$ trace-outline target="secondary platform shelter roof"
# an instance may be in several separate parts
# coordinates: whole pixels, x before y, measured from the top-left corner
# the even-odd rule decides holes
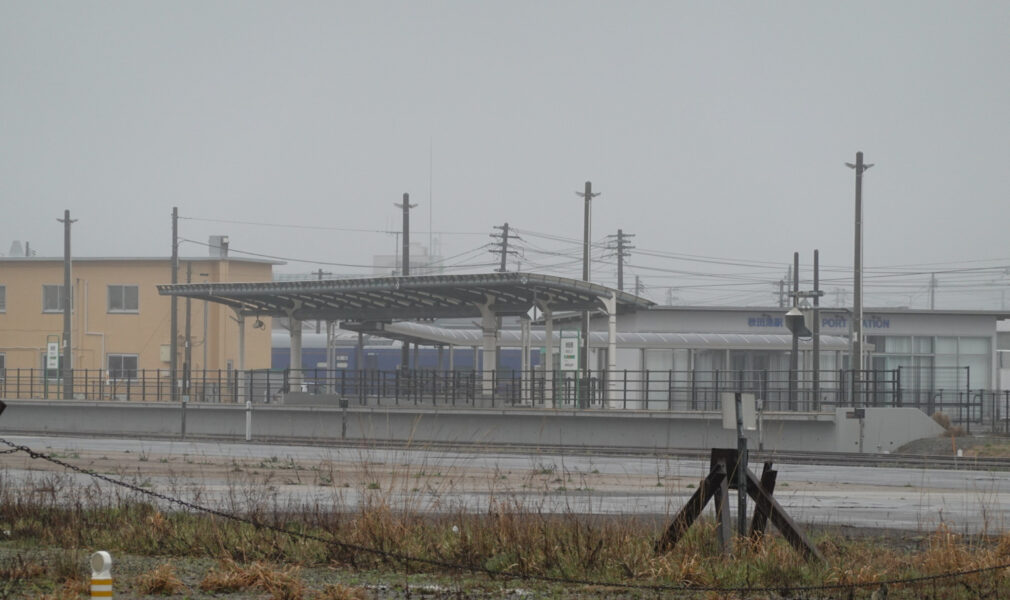
[[[597,284],[561,277],[531,273],[492,273],[486,274],[445,275],[295,281],[260,283],[195,283],[158,286],[159,294],[215,302],[230,306],[241,314],[252,316],[292,317],[301,320],[344,320],[373,321],[451,317],[480,317],[478,305],[488,303],[492,311],[501,315],[518,315],[527,313],[535,302],[546,303],[553,312],[602,309],[601,301],[616,293],[618,313],[653,306],[649,300]]]
[[[666,349],[677,348],[701,349],[786,350],[791,349],[792,335],[704,333],[633,332],[618,332],[616,342],[622,348]],[[480,346],[483,338],[481,330],[438,327],[429,324],[409,322],[358,324],[344,325],[346,329],[423,345]],[[821,351],[849,350],[849,340],[840,336],[821,335]],[[515,330],[500,330],[498,344],[503,347],[521,347],[521,333]],[[590,333],[590,345],[594,347],[607,347],[608,340],[606,332],[594,331]],[[530,335],[530,344],[535,347],[545,346],[546,334],[543,330],[531,330]],[[812,347],[811,339],[800,339],[801,348]],[[559,343],[560,333],[556,331],[553,336],[555,343]]]

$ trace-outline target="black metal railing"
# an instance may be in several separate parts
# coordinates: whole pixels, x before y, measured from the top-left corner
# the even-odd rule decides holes
[[[1010,431],[1010,401],[1005,393],[970,388],[967,368],[961,367],[956,374],[938,372],[931,378],[908,370],[822,371],[815,382],[813,372],[780,370],[618,370],[611,373],[593,370],[588,373],[504,370],[492,371],[419,369],[415,370],[198,370],[173,380],[168,370],[138,370],[127,377],[111,378],[106,370],[73,370],[73,400],[155,402],[187,399],[192,402],[229,403],[280,403],[294,393],[321,397],[316,402],[365,406],[408,406],[417,405],[475,407],[598,408],[629,410],[687,411],[720,411],[723,392],[750,392],[760,399],[764,411],[821,411],[854,406],[917,408],[928,414],[943,412],[954,422],[968,425],[985,422]],[[0,398],[63,400],[63,379],[57,370],[7,369],[0,378]],[[956,383],[956,387],[925,387],[922,382]]]

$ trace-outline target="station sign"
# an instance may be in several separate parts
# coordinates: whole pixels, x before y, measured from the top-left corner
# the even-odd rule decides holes
[[[48,369],[59,369],[59,342],[47,342],[46,367]]]
[[[579,332],[572,332],[576,335],[571,335],[564,331],[561,332],[560,363],[559,368],[563,371],[577,371],[579,367]]]

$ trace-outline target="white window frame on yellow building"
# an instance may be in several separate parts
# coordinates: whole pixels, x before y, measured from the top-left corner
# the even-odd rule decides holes
[[[42,313],[59,313],[63,311],[64,295],[63,284],[43,284],[41,293],[42,307]],[[57,307],[51,308],[47,306],[47,288],[56,288],[57,300]]]
[[[139,286],[135,284],[107,284],[107,312],[111,314],[139,314]],[[126,291],[131,288],[135,291],[133,292],[135,307],[126,306],[128,297]],[[113,296],[114,288],[118,290],[120,296],[119,299],[122,305],[121,307],[113,307]]]
[[[108,353],[106,356],[106,367],[110,380],[136,380],[139,372],[139,363],[140,359],[139,354],[133,353]],[[126,369],[121,362],[119,368],[114,370],[112,366],[112,361],[114,357],[120,360],[131,358],[133,359],[133,365],[132,369]],[[132,372],[132,376],[122,376],[124,373],[128,375]]]

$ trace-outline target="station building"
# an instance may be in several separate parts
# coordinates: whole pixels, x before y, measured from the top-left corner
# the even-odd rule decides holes
[[[962,370],[969,374],[970,380],[961,379],[950,383],[989,390],[999,390],[1000,340],[1010,341],[998,336],[998,322],[1010,318],[1008,311],[932,310],[897,308],[864,308],[863,330],[868,346],[867,369],[880,370],[904,369],[923,373]],[[756,348],[761,336],[773,336],[781,340],[792,340],[784,319],[786,309],[778,307],[710,307],[658,306],[618,317],[618,329],[623,332],[701,334],[726,337],[723,346],[661,349],[647,348],[625,348],[618,351],[618,367],[632,369],[733,371],[788,370],[790,348]],[[851,335],[851,311],[844,308],[821,307],[819,311],[821,337],[834,341],[827,350],[822,343],[819,366],[826,371],[850,368],[848,341]],[[812,349],[805,344],[800,348],[799,369],[811,369]],[[601,330],[600,323],[594,320],[592,329]],[[838,340],[846,341],[841,347]]]
[[[620,397],[628,407],[691,407],[699,389],[715,390],[727,383],[753,390],[787,389],[793,340],[784,320],[785,308],[653,306],[617,315],[616,376],[623,378]],[[1008,389],[1000,377],[1010,364],[1010,333],[998,331],[1010,314],[1002,311],[923,310],[900,308],[864,309],[867,378],[881,404],[893,403],[899,391],[905,404],[927,406],[941,395],[945,401],[971,402],[970,394]],[[354,336],[345,332],[329,337],[334,364],[326,363],[327,335],[305,335],[302,369],[398,369],[400,342],[420,345],[411,355],[411,368],[483,370],[479,348],[483,338],[471,321],[449,319],[429,323],[395,322],[375,325],[366,337],[368,348],[355,349]],[[846,308],[820,308],[820,344],[817,380],[818,397],[813,395],[814,347],[809,338],[799,340],[797,356],[801,405],[810,407],[816,403],[850,401],[851,312]],[[495,341],[501,351],[497,366],[505,375],[520,368],[518,356],[522,338],[516,319],[506,319]],[[598,316],[591,321],[590,369],[602,374],[608,367],[606,319]],[[576,314],[555,316],[552,369],[566,369],[561,353],[562,339],[577,336],[581,321]],[[535,322],[530,336],[532,368],[543,374],[546,344],[544,324]],[[274,368],[290,368],[286,332],[274,337]]]

